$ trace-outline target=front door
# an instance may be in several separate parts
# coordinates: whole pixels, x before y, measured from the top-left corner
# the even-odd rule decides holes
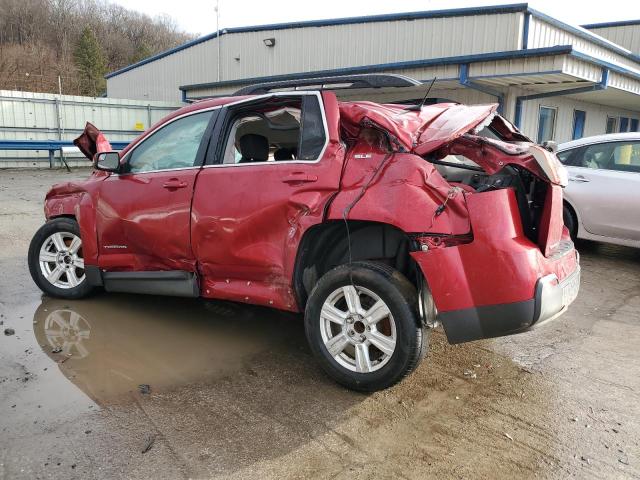
[[[339,189],[343,152],[337,133],[337,103],[333,94],[310,92],[305,94],[270,95],[266,98],[240,102],[226,109],[220,132],[218,153],[214,164],[205,166],[198,177],[192,209],[193,215],[192,232],[193,248],[201,270],[204,296],[268,305],[284,309],[296,309],[290,286],[298,244],[305,231],[323,220],[323,209],[332,194]]]
[[[123,160],[122,173],[109,175],[100,186],[96,217],[99,256],[98,263],[101,268],[108,271],[153,271],[172,270],[195,271],[195,262],[190,243],[190,208],[195,181],[204,157],[205,132],[219,110],[196,112],[172,119],[154,131],[127,153]]]

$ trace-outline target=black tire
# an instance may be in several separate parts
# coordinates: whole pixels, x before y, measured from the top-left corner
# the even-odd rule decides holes
[[[53,297],[68,299],[79,299],[87,296],[93,291],[93,287],[89,282],[85,274],[83,279],[77,286],[69,288],[61,288],[54,285],[47,280],[41,270],[39,258],[41,248],[51,235],[60,232],[68,232],[81,238],[78,224],[74,219],[68,218],[56,218],[49,221],[39,228],[31,241],[28,253],[28,260],[29,270],[32,277],[37,286],[45,293]]]
[[[565,203],[563,206],[563,221],[569,232],[571,239],[575,242],[577,238],[578,224],[576,216],[574,212],[571,207],[570,207]]]
[[[414,286],[399,272],[384,264],[373,262],[355,262],[351,265],[341,265],[326,273],[319,281],[310,294],[305,311],[305,330],[312,352],[328,375],[343,386],[358,391],[371,392],[387,388],[399,382],[416,368],[425,354],[428,346],[429,330],[421,325],[418,310],[418,295]],[[396,341],[395,348],[386,364],[373,372],[361,373],[350,370],[339,363],[329,352],[322,338],[321,329],[321,311],[324,303],[335,290],[341,287],[351,285],[353,280],[354,285],[368,289],[385,302],[394,320],[396,331]]]

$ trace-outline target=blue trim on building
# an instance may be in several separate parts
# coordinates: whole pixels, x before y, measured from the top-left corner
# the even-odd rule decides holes
[[[0,150],[58,150],[64,147],[73,147],[75,146],[72,141],[58,140],[0,140]],[[117,150],[121,150],[128,145],[131,141],[111,141],[110,143],[113,148]]]
[[[636,20],[629,20],[606,22],[581,25],[581,27],[587,29],[616,27],[640,25],[640,19]]]
[[[365,23],[373,23],[391,21],[413,20],[448,17],[499,14],[515,13],[527,11],[528,3],[518,3],[505,5],[448,9],[428,11],[388,14],[320,20],[315,20],[299,22],[292,22],[253,26],[228,28],[204,36],[147,58],[128,66],[105,75],[106,79],[116,76],[138,67],[199,44],[213,39],[220,35],[251,32],[280,30],[298,28],[332,26]]]
[[[180,86],[179,90],[186,91],[205,88],[210,88],[280,81],[294,79],[301,79],[322,76],[336,76],[348,74],[369,73],[374,73],[393,69],[398,70],[449,65],[456,65],[489,61],[506,60],[533,57],[570,54],[574,49],[569,45],[524,50],[516,50],[439,58],[387,63],[308,72],[302,72],[270,76],[238,79]]]
[[[606,90],[608,87],[609,69],[603,67],[600,82],[594,85],[583,87],[540,93],[521,96],[516,97],[514,124],[516,127],[521,128],[522,104],[524,101],[536,99],[570,95],[575,94],[585,93],[602,90]]]
[[[470,79],[468,75],[469,69],[469,63],[465,63],[460,65],[460,70],[459,83],[466,87],[489,95],[494,96],[498,99],[498,113],[503,113],[504,107],[504,94],[499,91],[483,85],[478,84],[474,82]]]
[[[530,24],[530,19],[531,15],[528,10],[527,10],[524,15],[523,33],[522,40],[522,49],[525,50],[528,48],[529,26]]]

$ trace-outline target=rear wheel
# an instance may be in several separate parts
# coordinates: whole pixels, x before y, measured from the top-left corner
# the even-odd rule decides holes
[[[324,275],[313,290],[309,298],[305,314],[305,328],[310,347],[323,368],[335,381],[351,389],[362,391],[374,391],[386,388],[400,381],[417,366],[424,354],[428,340],[428,331],[421,326],[418,311],[418,296],[414,286],[399,272],[385,265],[371,262],[359,262],[337,267]]]
[[[572,240],[575,241],[577,237],[577,233],[578,227],[577,219],[575,214],[571,207],[570,207],[565,203],[563,206],[563,221],[568,230]]]
[[[81,238],[78,224],[75,220],[67,218],[57,218],[48,222],[37,231],[30,244],[28,256],[29,270],[34,281],[42,291],[52,296],[62,298],[75,299],[87,296],[92,290],[85,273]]]

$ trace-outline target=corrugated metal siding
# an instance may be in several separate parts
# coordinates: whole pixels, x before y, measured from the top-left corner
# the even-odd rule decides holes
[[[563,72],[570,75],[592,82],[600,82],[602,75],[602,67],[571,57],[565,57],[563,67]]]
[[[640,25],[634,25],[614,26],[602,28],[590,28],[589,30],[596,34],[609,40],[621,46],[630,50],[636,54],[640,54]]]
[[[221,80],[227,80],[393,62],[510,50],[521,48],[522,13],[497,14],[367,23],[228,34],[220,37],[222,54]],[[217,81],[217,37],[203,43],[107,79],[109,96],[143,99],[152,98],[167,100],[180,100],[179,85]],[[265,47],[263,38],[276,38],[275,48]]]
[[[109,140],[131,140],[141,132],[135,129],[138,122],[145,129],[182,105],[178,103],[148,102],[110,98],[101,98],[35,93],[0,90],[0,140],[71,140],[81,133],[87,121],[93,123],[104,132]],[[31,151],[0,151],[0,158],[27,158],[47,156],[47,152],[37,154]],[[58,120],[57,103],[60,109],[60,126]]]
[[[522,116],[523,133],[535,140],[537,135],[539,109],[541,105],[557,108],[556,127],[554,140],[560,143],[572,140],[573,118],[575,109],[586,111],[586,119],[584,137],[605,133],[606,121],[607,116],[640,118],[640,105],[637,111],[616,108],[572,99],[560,96],[527,101],[523,103]],[[533,92],[517,88],[516,95],[525,95]]]
[[[614,72],[609,74],[609,85],[616,88],[639,95],[640,95],[640,81],[628,77]],[[640,109],[640,98],[637,98],[635,102],[638,109]]]
[[[474,63],[470,65],[470,77],[478,77],[502,75],[512,75],[525,73],[558,71],[562,71],[563,60],[564,56],[543,56],[541,57],[488,62]]]
[[[588,41],[572,33],[552,25],[538,18],[532,16],[529,23],[528,48],[537,48],[561,45],[572,45],[576,50],[613,63],[623,66],[628,69],[640,74],[638,67],[638,63],[632,60],[601,46]]]

